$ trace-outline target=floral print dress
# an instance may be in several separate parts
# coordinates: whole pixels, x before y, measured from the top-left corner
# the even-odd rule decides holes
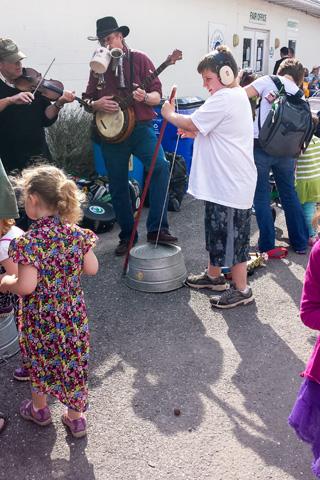
[[[96,242],[95,234],[76,225],[62,224],[59,217],[42,217],[34,222],[28,231],[21,237],[12,241],[9,248],[9,255],[16,263],[34,266],[38,272],[38,283],[34,293],[22,297],[18,314],[18,324],[21,352],[30,370],[31,388],[36,392],[53,395],[69,408],[81,412],[87,410],[88,398],[87,377],[89,349],[89,333],[87,313],[80,279],[83,268],[84,256]]]

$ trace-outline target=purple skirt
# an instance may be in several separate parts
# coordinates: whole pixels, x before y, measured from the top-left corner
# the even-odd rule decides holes
[[[312,464],[312,472],[320,479],[320,384],[317,383],[306,378],[301,386],[294,406],[288,420],[290,426],[294,428],[299,438],[306,442],[311,444],[314,460]]]

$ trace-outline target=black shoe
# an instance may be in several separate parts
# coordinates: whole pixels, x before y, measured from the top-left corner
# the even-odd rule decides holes
[[[129,246],[130,240],[128,239],[120,239],[118,246],[115,248],[114,252],[116,256],[124,256],[127,252]],[[134,244],[136,243],[135,241]]]
[[[238,290],[233,286],[231,284],[230,288],[225,291],[220,297],[212,296],[210,299],[211,306],[214,308],[227,309],[232,308],[237,306],[251,304],[254,300],[253,294],[251,288],[249,288],[247,293],[245,294]]]
[[[158,235],[158,231],[149,232],[147,235],[147,241],[154,244],[156,243],[158,236],[158,243],[163,244],[177,244],[178,242],[178,238],[170,234],[170,232],[166,229],[162,229],[159,233],[159,238]]]
[[[189,287],[197,289],[209,289],[215,291],[223,291],[227,289],[228,285],[224,276],[225,275],[221,275],[215,278],[211,278],[207,275],[207,271],[205,271],[200,274],[194,275],[196,274],[190,274],[187,278],[185,282]]]

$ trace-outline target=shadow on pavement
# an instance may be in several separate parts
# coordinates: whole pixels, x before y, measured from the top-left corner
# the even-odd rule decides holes
[[[291,475],[294,479],[311,478],[310,473],[311,453],[306,445],[298,440],[287,423],[287,419],[293,405],[300,383],[299,372],[303,370],[304,365],[270,325],[261,323],[258,318],[256,306],[246,307],[246,315],[239,315],[237,321],[231,316],[231,312],[224,312],[223,316],[228,326],[228,335],[241,359],[236,371],[232,378],[232,382],[242,395],[245,414],[239,411],[217,395],[213,398],[227,414],[234,427],[234,434],[243,446],[252,450],[269,466],[274,466]],[[257,422],[247,416],[258,416]],[[248,348],[248,339],[250,339],[250,348]]]
[[[150,294],[131,290],[119,285],[116,297],[110,299],[109,308],[113,311],[125,301],[128,309],[118,308],[118,314],[104,322],[99,322],[100,328],[95,331],[93,343],[95,347],[93,362],[97,366],[102,362],[102,356],[115,354],[122,359],[107,372],[104,378],[124,368],[123,363],[135,369],[133,388],[132,409],[137,416],[156,425],[159,430],[167,435],[173,435],[180,431],[194,430],[201,424],[204,412],[201,396],[210,393],[210,389],[219,378],[221,373],[223,353],[219,343],[206,335],[204,326],[189,305],[190,289],[184,288],[168,293]],[[94,387],[98,387],[103,378],[95,376],[94,365],[92,383]]]
[[[86,455],[85,448],[87,444],[87,439],[74,439],[68,435],[66,437],[66,444],[69,449],[69,460],[63,458],[57,459],[51,459],[52,455],[57,439],[56,427],[52,424],[42,428],[30,422],[24,421],[18,415],[11,419],[11,424],[8,428],[0,437],[1,460],[0,479],[13,480],[17,479],[30,480],[95,480],[93,465],[89,463]]]

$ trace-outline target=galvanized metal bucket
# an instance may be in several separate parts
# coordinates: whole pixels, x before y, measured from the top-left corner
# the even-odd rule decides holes
[[[184,259],[180,247],[175,245],[153,245],[148,243],[134,247],[130,252],[127,273],[125,279],[127,286],[133,289],[146,292],[166,292],[177,289],[183,286],[187,275]]]
[[[15,322],[14,313],[12,309],[12,312],[5,316],[0,316],[0,361],[5,360],[16,354],[19,350],[18,334]]]

